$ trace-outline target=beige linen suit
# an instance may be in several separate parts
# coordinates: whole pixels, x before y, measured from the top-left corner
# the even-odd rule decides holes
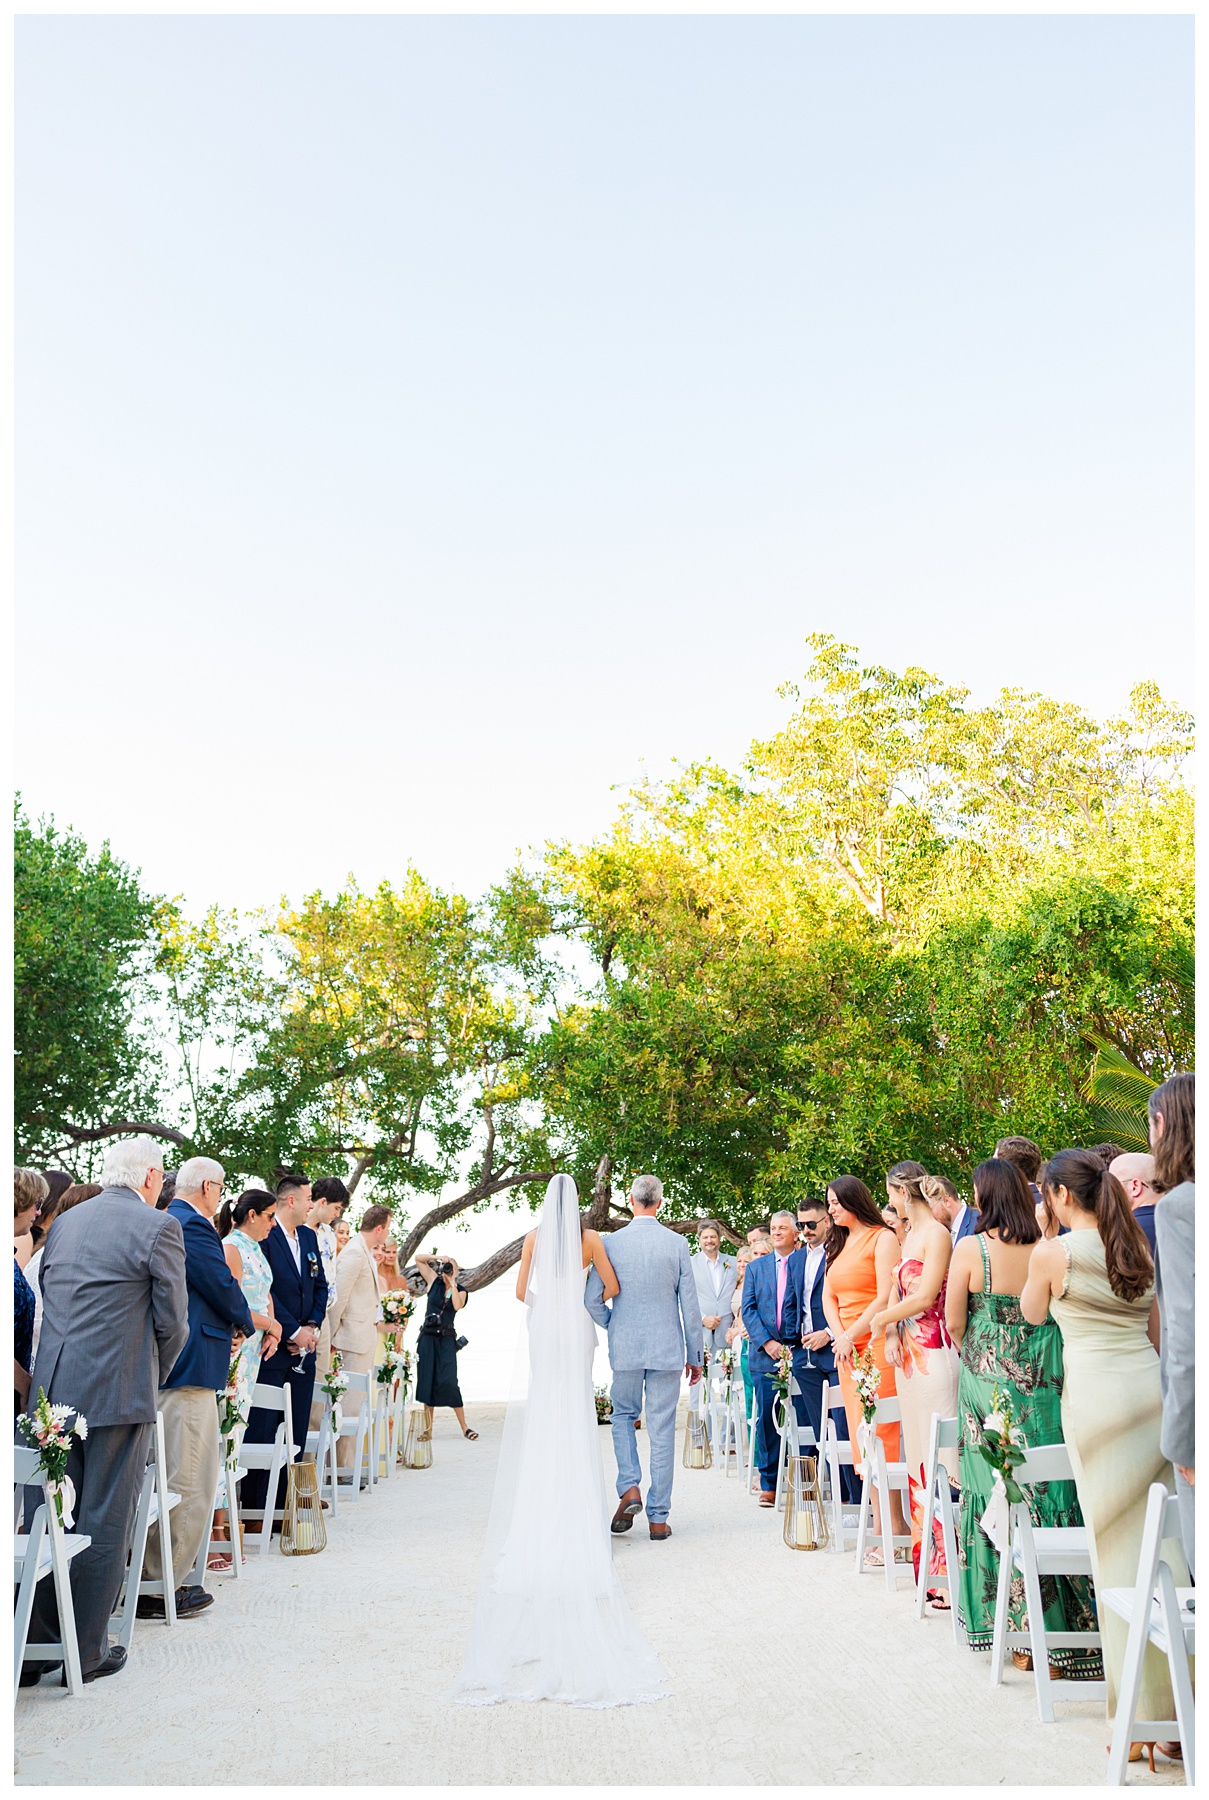
[[[374,1368],[378,1347],[378,1321],[380,1302],[377,1266],[364,1236],[357,1232],[336,1259],[336,1298],[327,1315],[333,1349],[340,1351],[344,1369],[351,1373],[370,1373]],[[352,1438],[344,1437],[337,1443],[337,1461],[341,1467],[351,1466],[354,1452]]]

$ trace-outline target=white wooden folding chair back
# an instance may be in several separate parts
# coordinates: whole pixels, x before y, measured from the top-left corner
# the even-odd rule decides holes
[[[1165,1542],[1180,1542],[1179,1506],[1162,1482],[1149,1488],[1135,1587],[1107,1589],[1098,1596],[1100,1604],[1128,1623],[1128,1631],[1110,1751],[1108,1783],[1124,1785],[1131,1742],[1168,1742],[1177,1737],[1182,1747],[1185,1783],[1195,1784],[1195,1724],[1190,1659],[1195,1653],[1195,1613],[1188,1608],[1195,1589],[1177,1586],[1170,1562],[1162,1555]],[[1153,1720],[1136,1718],[1147,1645],[1167,1656],[1176,1719]]]
[[[826,1473],[831,1514],[831,1548],[839,1554],[848,1548],[848,1537],[856,1535],[860,1528],[860,1508],[849,1503],[846,1515],[842,1492],[841,1469],[855,1467],[854,1449],[849,1440],[839,1438],[832,1415],[837,1412],[846,1413],[842,1392],[838,1386],[825,1382],[822,1389],[823,1461]]]
[[[239,1460],[241,1476],[252,1470],[268,1470],[264,1508],[250,1508],[240,1499],[240,1519],[259,1523],[259,1531],[246,1533],[247,1548],[262,1554],[270,1547],[273,1522],[282,1518],[282,1510],[276,1503],[281,1474],[293,1457],[293,1427],[290,1389],[287,1383],[280,1386],[257,1382],[251,1394],[251,1407],[281,1414],[281,1421],[271,1442],[249,1444],[245,1438],[240,1447]]]
[[[941,1451],[958,1447],[960,1433],[958,1418],[942,1418],[939,1413],[932,1413],[925,1486],[920,1563],[916,1589],[916,1616],[924,1618],[927,1595],[930,1589],[943,1588],[947,1591],[954,1639],[960,1648],[965,1642],[965,1634],[958,1616],[954,1572],[957,1568],[956,1516],[951,1495],[948,1469],[940,1459]],[[930,1576],[928,1570],[934,1533],[934,1520],[940,1519],[946,1574]]]
[[[58,1662],[64,1664],[68,1691],[73,1697],[82,1693],[83,1683],[70,1580],[70,1561],[90,1546],[90,1535],[64,1531],[52,1496],[38,1468],[37,1452],[19,1445],[14,1448],[15,1525],[18,1521],[26,1487],[38,1487],[43,1499],[36,1508],[27,1533],[14,1532],[15,1635],[14,1692],[18,1693],[21,1670],[26,1662]],[[60,1639],[52,1643],[28,1643],[28,1637],[37,1584],[49,1575],[54,1581],[60,1625]]]
[[[1006,1649],[1022,1648],[1031,1651],[1039,1716],[1044,1723],[1055,1722],[1055,1699],[1088,1701],[1106,1697],[1107,1687],[1104,1681],[1069,1680],[1051,1675],[1049,1651],[1067,1648],[1091,1649],[1101,1646],[1100,1632],[1046,1631],[1040,1583],[1043,1576],[1092,1577],[1089,1538],[1085,1527],[1034,1527],[1027,1503],[1010,1507],[1010,1546],[1008,1554],[1001,1555],[992,1643],[991,1680],[996,1687],[1003,1682]],[[1053,1444],[1027,1449],[1023,1463],[1015,1471],[1016,1479],[1026,1490],[1055,1481],[1074,1481],[1066,1444]],[[1025,1631],[1012,1631],[1007,1627],[1012,1570],[1019,1569],[1023,1577],[1028,1624]]]
[[[392,1447],[392,1456],[396,1467],[402,1452],[405,1410],[408,1393],[408,1385],[401,1377],[396,1379],[393,1389],[390,1422],[390,1440]]]
[[[242,1427],[234,1438],[234,1455],[229,1457],[227,1440],[220,1438],[220,1454],[222,1458],[216,1488],[214,1510],[226,1511],[229,1540],[213,1536],[213,1513],[211,1517],[211,1529],[203,1540],[189,1578],[192,1583],[203,1585],[209,1570],[209,1557],[213,1554],[230,1556],[231,1572],[236,1580],[242,1577],[244,1560],[240,1543],[237,1482],[239,1472],[238,1445]]]
[[[791,1370],[789,1395],[786,1407],[785,1423],[780,1438],[775,1508],[782,1510],[790,1456],[796,1458],[801,1455],[818,1454],[818,1444],[813,1429],[808,1423],[804,1425],[799,1423],[794,1402],[795,1397],[801,1397],[801,1388]]]
[[[176,1625],[175,1591],[176,1583],[171,1539],[170,1512],[180,1501],[180,1496],[168,1488],[163,1414],[157,1411],[149,1458],[144,1474],[131,1542],[130,1554],[118,1604],[109,1622],[120,1644],[128,1651],[132,1640],[138,1599],[144,1597],[162,1598],[164,1602],[164,1623],[170,1628]],[[158,1524],[162,1573],[162,1578],[151,1579],[145,1576],[146,1548],[151,1524]]]
[[[372,1373],[350,1373],[342,1404],[341,1439],[352,1438],[354,1442],[354,1456],[352,1466],[339,1470],[339,1479],[348,1486],[353,1500],[359,1499],[363,1481],[365,1486],[372,1486],[374,1437],[371,1387]]]
[[[755,1466],[758,1443],[758,1391],[753,1381],[753,1392],[751,1409],[748,1424],[748,1449],[746,1473],[746,1493],[752,1496],[755,1474]]]
[[[720,1460],[725,1477],[729,1478],[732,1462],[740,1475],[747,1462],[748,1448],[748,1435],[741,1370],[736,1369],[729,1385],[723,1429]]]
[[[306,1453],[314,1456],[320,1500],[328,1500],[331,1515],[335,1515],[338,1505],[335,1451],[334,1414],[331,1399],[325,1393],[322,1397],[321,1417],[318,1427],[307,1432]]]
[[[896,1397],[877,1400],[872,1451],[864,1458],[861,1468],[862,1491],[856,1549],[856,1569],[858,1574],[865,1571],[865,1557],[870,1538],[881,1548],[885,1584],[890,1592],[896,1592],[898,1578],[895,1554],[896,1549],[913,1544],[911,1534],[894,1534],[891,1524],[890,1498],[893,1492],[901,1492],[909,1509],[909,1477],[906,1463],[898,1459],[887,1459],[878,1427],[888,1424],[901,1424],[901,1407]],[[872,1496],[875,1489],[878,1496],[881,1532],[872,1530]]]
[[[389,1480],[391,1472],[390,1439],[389,1423],[391,1406],[390,1383],[377,1383],[374,1401],[373,1438],[374,1444],[372,1460],[374,1483],[381,1479]]]

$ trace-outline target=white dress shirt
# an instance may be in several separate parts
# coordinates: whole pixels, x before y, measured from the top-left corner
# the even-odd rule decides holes
[[[958,1235],[968,1209],[967,1204],[963,1203],[960,1208],[950,1227],[951,1238],[955,1244],[958,1240]]]

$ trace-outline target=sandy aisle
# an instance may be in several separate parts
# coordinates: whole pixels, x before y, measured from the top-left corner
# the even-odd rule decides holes
[[[615,1551],[629,1599],[674,1680],[675,1698],[655,1705],[595,1712],[555,1706],[449,1707],[441,1697],[457,1666],[470,1614],[503,1407],[472,1407],[482,1439],[463,1443],[450,1414],[439,1414],[432,1470],[400,1473],[356,1505],[345,1504],[321,1557],[250,1562],[244,1581],[212,1576],[218,1598],[205,1615],[175,1627],[140,1623],[125,1673],[88,1687],[77,1702],[47,1685],[20,1695],[16,1712],[20,1784],[656,1783],[1102,1783],[1106,1734],[1099,1706],[1062,1707],[1057,1725],[1038,1723],[1031,1679],[1013,1671],[998,1694],[990,1690],[986,1659],[955,1650],[947,1621],[915,1622],[906,1582],[892,1599],[879,1578],[854,1576],[851,1557],[794,1553],[781,1546],[777,1522],[718,1473],[677,1471],[670,1542],[653,1545],[641,1520]],[[1130,1784],[1182,1779],[1166,1764],[1161,1778],[1130,1769]],[[612,1474],[608,1431],[600,1436]]]

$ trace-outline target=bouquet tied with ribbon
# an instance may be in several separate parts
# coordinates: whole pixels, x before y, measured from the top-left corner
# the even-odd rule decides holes
[[[999,1552],[1005,1554],[1010,1544],[1010,1506],[1024,1503],[1026,1496],[1014,1473],[1025,1459],[1027,1444],[1023,1430],[1015,1421],[1008,1398],[996,1384],[992,1391],[992,1411],[984,1418],[979,1429],[978,1450],[995,1471],[995,1479],[990,1498],[980,1520],[981,1529]]]
[[[58,1519],[65,1529],[70,1529],[74,1520],[75,1489],[65,1471],[73,1438],[86,1439],[88,1434],[87,1419],[74,1408],[62,1403],[50,1403],[40,1386],[37,1404],[33,1412],[21,1415],[18,1422],[24,1436],[37,1451],[39,1470],[53,1496]]]

